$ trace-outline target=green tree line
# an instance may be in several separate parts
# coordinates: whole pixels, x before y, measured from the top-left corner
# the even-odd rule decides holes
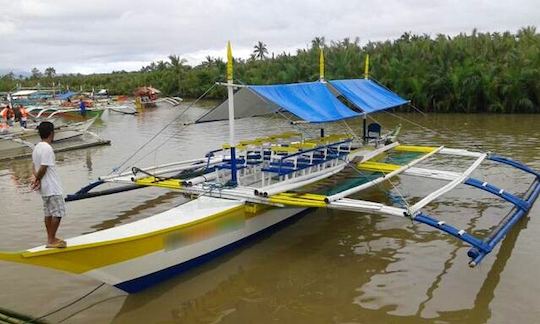
[[[362,47],[358,38],[327,42],[324,37],[316,37],[307,48],[299,49],[294,53],[272,53],[262,41],[256,42],[252,56],[247,59],[235,59],[235,80],[248,84],[267,84],[311,81],[318,80],[319,48],[324,49],[327,79],[363,78],[364,56],[370,55],[370,77],[408,99],[417,107],[425,111],[440,112],[484,112],[521,113],[540,112],[540,36],[535,27],[525,27],[514,33],[480,33],[475,30],[470,34],[463,33],[453,37],[441,34],[434,36],[405,33],[398,39],[378,42],[369,42]],[[190,66],[180,56],[170,55],[167,60],[154,62],[136,72],[121,71],[103,74],[82,75],[78,74],[57,75],[53,67],[42,72],[34,68],[32,76],[23,78],[8,74],[0,78],[0,91],[13,90],[17,84],[32,86],[39,82],[43,86],[68,85],[73,89],[107,88],[111,94],[131,94],[135,88],[144,85],[151,85],[161,90],[164,95],[197,98],[217,81],[224,81],[226,65],[221,58],[207,57],[200,65]],[[206,97],[218,99],[224,98],[226,94],[224,87],[213,87]]]

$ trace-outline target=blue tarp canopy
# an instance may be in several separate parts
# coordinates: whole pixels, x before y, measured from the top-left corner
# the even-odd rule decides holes
[[[336,98],[329,90],[324,83],[318,82],[311,82],[307,83],[302,83],[278,85],[249,86],[249,89],[280,107],[288,111],[303,120],[313,123],[331,122],[359,116],[359,113],[352,110],[347,107]]]
[[[328,83],[320,82],[313,82],[272,85],[249,85],[241,88],[234,94],[235,102],[235,118],[242,118],[260,116],[282,110],[286,110],[302,120],[313,123],[331,122],[360,116],[361,112],[353,110],[340,101],[337,97],[341,95],[359,109],[366,113],[370,113],[402,105],[409,102],[373,81],[366,79],[353,79],[351,80],[335,80]],[[228,119],[228,99],[195,121],[198,123],[215,121]]]
[[[349,80],[337,80],[329,81],[334,88],[349,101],[366,113],[370,113],[379,111],[402,105],[409,102],[396,94],[373,81],[368,79],[351,79]]]
[[[77,93],[70,91],[63,93],[57,96],[58,99],[62,100],[66,100],[71,97],[75,95]]]

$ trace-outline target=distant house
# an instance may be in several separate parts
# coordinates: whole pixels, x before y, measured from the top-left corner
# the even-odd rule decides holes
[[[150,86],[144,86],[137,88],[134,92],[135,100],[135,104],[138,109],[153,107],[157,107],[155,101],[157,100],[159,95],[162,92]]]
[[[145,86],[137,88],[134,92],[134,96],[137,97],[147,97],[152,100],[156,100],[161,92],[161,91],[150,86]]]

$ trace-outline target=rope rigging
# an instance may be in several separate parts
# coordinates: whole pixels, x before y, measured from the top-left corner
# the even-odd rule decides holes
[[[69,303],[63,306],[41,316],[26,322],[24,323],[33,323],[38,322],[46,318],[63,310],[81,301],[92,294],[100,288],[104,286],[105,284],[106,283],[101,283],[101,284],[97,286],[85,294]]]
[[[148,140],[144,143],[133,153],[127,158],[118,166],[112,170],[109,174],[116,172],[121,173],[128,169],[129,167],[120,170],[124,165],[140,152],[150,143],[155,139],[170,126],[176,122],[191,108],[196,104],[210,92],[216,85],[215,83],[210,87],[200,96],[194,101],[187,106],[179,115],[164,126],[155,134]],[[155,152],[162,146],[171,138],[179,133],[185,129],[189,124],[185,124],[180,130],[175,131],[172,135],[167,138],[165,142],[160,145],[155,149],[151,151],[135,162],[136,163],[142,159]]]

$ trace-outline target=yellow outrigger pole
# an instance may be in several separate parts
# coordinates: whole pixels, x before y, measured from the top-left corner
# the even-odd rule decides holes
[[[233,81],[233,61],[232,50],[231,45],[229,40],[227,46],[227,78],[228,100],[229,126],[230,157],[231,177],[231,185],[235,186],[238,184],[237,177],[237,171],[235,145],[234,114],[234,104]]]

